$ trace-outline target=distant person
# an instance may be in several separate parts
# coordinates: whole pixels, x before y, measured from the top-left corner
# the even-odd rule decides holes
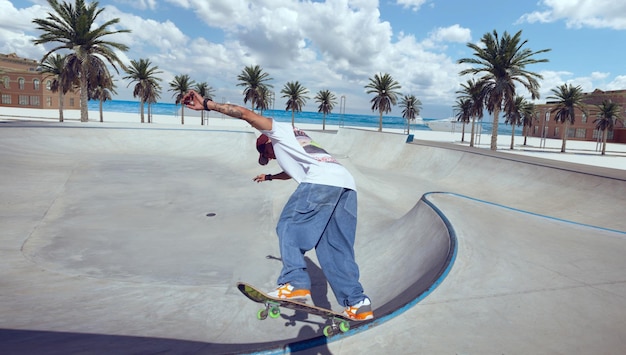
[[[294,179],[299,185],[283,209],[276,228],[283,266],[278,281],[278,288],[268,293],[273,297],[303,301],[311,301],[311,280],[306,268],[305,252],[315,248],[320,265],[339,303],[345,307],[344,314],[353,319],[365,320],[374,318],[370,300],[365,294],[359,280],[359,269],[355,261],[354,247],[357,219],[357,196],[353,176],[330,155],[310,139],[304,132],[294,128],[290,124],[278,122],[237,105],[216,103],[201,96],[196,91],[188,91],[183,98],[183,103],[193,110],[214,110],[232,117],[244,120],[262,133],[256,143],[259,164],[265,165],[272,159],[276,159],[283,171],[277,174],[260,174],[253,179],[257,182]]]

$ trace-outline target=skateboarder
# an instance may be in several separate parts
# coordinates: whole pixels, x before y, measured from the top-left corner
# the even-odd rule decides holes
[[[364,320],[374,318],[370,299],[365,295],[359,280],[359,270],[354,257],[357,210],[357,196],[353,176],[330,155],[316,144],[303,132],[294,128],[290,124],[275,121],[238,105],[216,103],[201,96],[196,91],[188,91],[183,98],[183,104],[194,110],[214,110],[232,117],[244,120],[263,134],[257,139],[258,163],[265,166],[271,159],[275,159],[283,170],[277,174],[260,174],[253,179],[258,182],[293,179],[299,184],[283,209],[276,228],[283,266],[278,281],[279,287],[268,294],[274,297],[304,301],[310,300],[311,281],[306,268],[304,253],[315,248],[320,265],[339,303],[345,307],[344,313],[350,318]]]

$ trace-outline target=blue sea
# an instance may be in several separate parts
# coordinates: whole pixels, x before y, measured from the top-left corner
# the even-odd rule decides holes
[[[379,116],[374,114],[370,115],[362,114],[340,113],[332,113],[326,116],[326,125],[369,127],[377,128],[379,124]],[[111,112],[135,113],[139,114],[139,102],[135,101],[117,100],[111,100],[103,102],[103,110]],[[180,116],[181,105],[176,105],[172,103],[157,103],[152,105],[152,114],[170,116],[177,118]],[[308,112],[304,111],[295,113],[295,118],[296,126],[298,123],[315,124],[322,124],[323,120],[323,114],[316,112]],[[406,129],[406,121],[401,117],[383,115],[383,129]],[[284,122],[291,122],[291,111],[281,110],[265,110],[262,115]],[[482,123],[482,129],[483,133],[491,133],[491,125],[490,118],[486,117]],[[425,123],[411,123],[410,130],[431,130]],[[498,130],[499,134],[511,134],[511,127],[500,122]],[[99,111],[99,101],[89,101],[89,110],[94,111]],[[185,116],[199,116],[199,113],[189,110],[185,110]],[[432,118],[423,118],[421,122],[426,122],[436,120]],[[521,129],[516,128],[516,134],[521,134]],[[147,114],[147,107],[144,112]]]

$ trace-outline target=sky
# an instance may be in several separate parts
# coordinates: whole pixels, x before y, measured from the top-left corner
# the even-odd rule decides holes
[[[286,101],[279,92],[287,82],[297,81],[309,91],[305,111],[318,111],[314,96],[321,90],[330,90],[338,97],[335,113],[345,104],[345,113],[372,114],[371,105],[372,94],[367,94],[365,87],[376,74],[389,73],[401,86],[400,95],[415,95],[422,103],[421,116],[427,118],[446,118],[452,116],[460,85],[471,78],[458,76],[467,65],[457,64],[458,59],[474,57],[467,43],[479,43],[483,35],[494,30],[501,36],[505,31],[512,35],[521,30],[525,48],[534,51],[551,49],[534,57],[548,62],[528,65],[525,69],[542,75],[539,104],[552,94],[551,90],[563,84],[580,85],[584,91],[626,89],[626,2],[622,0],[343,0],[162,0],[100,0],[98,6],[105,9],[98,18],[98,24],[117,17],[121,21],[112,29],[130,29],[131,33],[106,36],[107,40],[127,44],[131,49],[117,54],[125,64],[144,58],[148,59],[163,72],[161,102],[174,102],[168,85],[175,75],[187,74],[196,82],[205,82],[214,89],[214,100],[243,105],[242,87],[238,86],[237,77],[246,66],[258,65],[269,74],[276,96],[275,109],[285,109]],[[36,18],[45,18],[51,9],[46,1],[0,1],[0,53],[15,53],[19,56],[39,60],[52,46],[35,46],[31,41],[41,35],[32,22]],[[132,84],[113,71],[117,86],[115,99],[138,101],[132,97]],[[389,115],[401,116],[401,108],[397,105]],[[531,99],[523,89],[519,93]]]

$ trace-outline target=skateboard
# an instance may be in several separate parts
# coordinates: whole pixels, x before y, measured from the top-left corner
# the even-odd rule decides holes
[[[280,308],[282,307],[322,317],[332,323],[323,328],[323,334],[327,337],[340,333],[346,333],[350,328],[350,321],[360,322],[362,321],[352,319],[340,313],[327,309],[291,300],[274,298],[261,291],[255,287],[246,283],[238,282],[237,287],[244,295],[253,301],[259,303],[266,305],[257,312],[257,319],[264,320],[269,316],[271,318],[278,318],[280,315]]]

